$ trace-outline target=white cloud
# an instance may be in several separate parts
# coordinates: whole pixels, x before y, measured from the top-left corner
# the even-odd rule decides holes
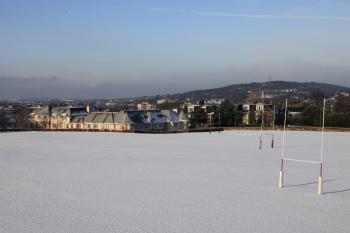
[[[221,12],[202,11],[190,10],[175,9],[157,8],[147,8],[147,10],[157,12],[167,12],[174,13],[189,14],[202,16],[206,16],[229,17],[246,18],[267,19],[284,19],[307,20],[317,20],[340,21],[349,21],[350,23],[350,17],[342,16],[327,16],[305,15],[289,15],[267,14],[253,14],[243,13]]]

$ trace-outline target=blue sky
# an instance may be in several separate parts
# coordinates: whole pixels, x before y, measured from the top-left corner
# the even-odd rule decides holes
[[[72,1],[0,0],[0,77],[3,83],[0,98],[11,98],[27,96],[50,95],[55,87],[70,90],[61,94],[67,97],[119,97],[170,93],[254,81],[266,81],[270,76],[274,80],[318,81],[350,86],[350,1],[315,0],[305,1],[259,1],[255,0],[235,1],[218,0],[156,1]],[[30,83],[41,78],[48,92],[39,93],[33,86],[40,88],[40,82]],[[59,83],[50,85],[52,79]]]

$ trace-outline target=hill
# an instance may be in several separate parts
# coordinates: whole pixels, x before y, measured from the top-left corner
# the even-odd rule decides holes
[[[242,102],[248,99],[260,98],[262,90],[266,95],[268,97],[278,100],[286,98],[298,100],[306,99],[313,92],[318,91],[322,92],[327,96],[332,96],[338,92],[350,92],[350,88],[331,84],[311,82],[299,82],[277,81],[273,81],[269,82],[264,82],[260,83],[256,82],[245,84],[230,85],[228,86],[218,88],[202,90],[196,90],[178,94],[171,95],[170,97],[174,99],[183,100],[188,99],[195,100],[218,99],[227,99],[236,102]]]

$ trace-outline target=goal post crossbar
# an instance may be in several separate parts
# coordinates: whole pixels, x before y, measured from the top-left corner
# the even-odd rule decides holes
[[[316,164],[320,164],[323,162],[317,161],[307,160],[295,159],[291,158],[283,157],[283,160],[289,161],[300,162],[309,163]]]
[[[275,134],[271,133],[264,133],[260,135],[264,136],[273,136]]]

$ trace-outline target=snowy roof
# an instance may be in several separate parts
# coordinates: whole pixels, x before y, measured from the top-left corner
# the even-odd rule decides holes
[[[92,123],[96,124],[100,123],[105,124],[159,124],[170,122],[178,122],[182,120],[187,120],[187,117],[183,116],[181,120],[179,114],[171,110],[146,110],[144,111],[132,111],[110,112],[94,112],[87,114],[83,121],[86,123]]]
[[[171,110],[162,110],[161,112],[167,117],[168,121],[168,122],[172,122],[177,123],[180,121],[179,114],[178,114],[175,112]]]
[[[163,114],[161,110],[146,110],[144,111],[127,111],[127,113],[132,122],[138,124],[151,124],[151,123],[155,124],[166,123],[167,121],[167,117]]]
[[[189,121],[188,117],[187,116],[184,112],[180,112],[179,116],[179,120],[182,121]]]

